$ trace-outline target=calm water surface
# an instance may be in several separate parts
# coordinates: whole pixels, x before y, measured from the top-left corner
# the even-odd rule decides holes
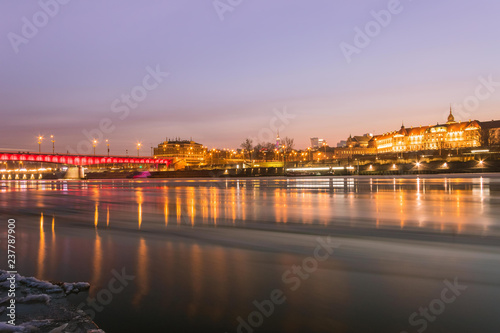
[[[90,281],[90,293],[70,297],[75,305],[107,288],[115,270],[135,276],[133,280],[96,313],[95,322],[107,332],[238,332],[239,318],[247,323],[253,318],[256,327],[239,328],[241,332],[417,332],[425,323],[410,325],[409,316],[438,299],[446,286],[443,281],[456,279],[467,288],[452,302],[426,320],[426,332],[498,332],[500,325],[500,176],[477,175],[468,177],[336,178],[186,179],[152,180],[52,181],[0,181],[1,219],[15,218],[17,222],[17,252],[18,270],[21,274],[56,281]],[[292,271],[314,256],[319,239],[328,237],[338,246],[328,258],[302,276]],[[284,303],[275,305],[270,316],[255,315],[255,302],[269,300],[272,290],[283,290]],[[0,233],[5,240],[6,227]],[[6,257],[2,246],[0,256]]]

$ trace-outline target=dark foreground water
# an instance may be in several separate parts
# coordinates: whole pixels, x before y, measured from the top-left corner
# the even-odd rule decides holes
[[[492,175],[476,175],[468,177],[336,178],[312,178],[130,180],[76,181],[0,181],[1,235],[0,264],[3,269],[6,263],[6,220],[15,217],[17,226],[17,269],[23,275],[58,281],[90,281],[91,291],[70,297],[72,303],[95,315],[95,322],[107,332],[459,332],[500,332],[500,177]],[[88,306],[86,297],[98,299]]]

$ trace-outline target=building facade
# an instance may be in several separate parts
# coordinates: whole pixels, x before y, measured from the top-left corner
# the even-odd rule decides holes
[[[394,153],[413,151],[430,150],[453,149],[476,147],[481,146],[481,126],[479,122],[475,120],[471,120],[466,122],[456,122],[451,109],[446,124],[439,124],[432,126],[423,126],[406,128],[403,124],[398,131],[390,132],[375,136],[374,139],[377,153]]]
[[[325,146],[327,144],[326,140],[316,137],[312,137],[314,138],[310,138],[311,146],[312,149],[318,149]]]
[[[361,136],[351,136],[346,140],[344,145],[335,149],[336,157],[342,159],[350,157],[354,155],[365,155],[376,154],[376,150],[374,138],[372,134],[365,134]]]
[[[478,122],[481,127],[481,134],[482,136],[481,141],[482,145],[490,147],[496,147],[496,148],[500,147],[500,120],[495,121],[493,119],[492,121]]]
[[[191,140],[170,140],[167,138],[165,142],[160,143],[157,148],[154,148],[154,153],[155,157],[161,157],[173,159],[175,164],[181,162],[188,166],[198,166],[204,164],[207,156],[207,148],[201,144]]]

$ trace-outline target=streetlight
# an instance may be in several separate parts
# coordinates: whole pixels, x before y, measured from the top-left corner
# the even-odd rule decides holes
[[[55,142],[54,135],[51,135],[50,137],[51,139],[53,151],[53,154],[55,154]]]
[[[43,136],[39,136],[38,139],[39,149],[39,153],[41,153],[41,145],[43,138]]]
[[[418,175],[419,173],[419,169],[421,165],[421,163],[420,162],[416,162],[417,170]]]
[[[137,143],[137,155],[139,158],[141,143]]]
[[[109,141],[108,139],[104,140],[106,141],[107,149],[107,154],[109,158],[110,155],[110,146]]]
[[[94,157],[96,155],[96,151],[95,151],[97,143],[98,143],[96,139],[93,139],[93,145]]]

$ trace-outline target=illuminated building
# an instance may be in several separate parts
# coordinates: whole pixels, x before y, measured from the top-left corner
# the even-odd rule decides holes
[[[195,142],[191,140],[169,140],[167,137],[167,140],[159,144],[157,148],[154,148],[154,153],[155,157],[161,157],[173,159],[174,163],[180,163],[184,164],[188,166],[196,166],[204,164],[207,153],[207,149],[201,144]]]
[[[446,124],[439,124],[432,126],[423,126],[406,128],[403,124],[399,130],[374,136],[375,144],[378,153],[383,153],[413,151],[451,149],[477,147],[481,146],[481,123],[475,120],[470,120],[466,122],[456,122],[451,109]]]
[[[360,155],[375,154],[376,152],[375,141],[372,139],[374,138],[372,134],[365,134],[361,136],[351,136],[346,140],[344,145],[335,149],[335,151],[337,158],[345,158],[349,157],[353,155]]]

